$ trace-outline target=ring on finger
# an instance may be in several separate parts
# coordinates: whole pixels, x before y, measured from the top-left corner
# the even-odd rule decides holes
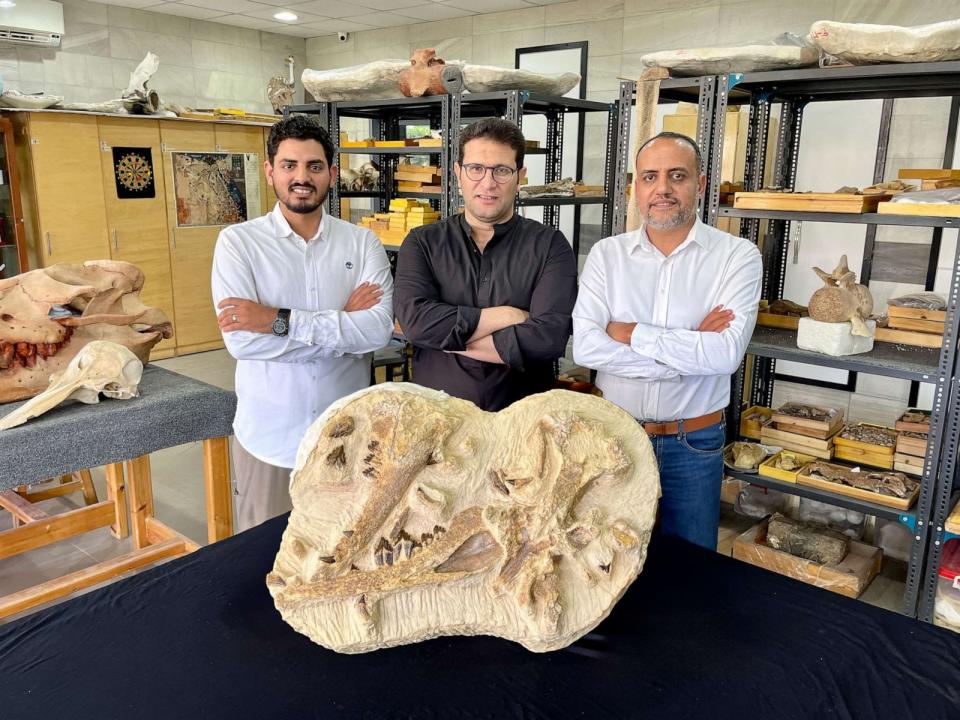
[[[238,322],[238,317],[236,314],[232,314],[231,319],[234,323]]]

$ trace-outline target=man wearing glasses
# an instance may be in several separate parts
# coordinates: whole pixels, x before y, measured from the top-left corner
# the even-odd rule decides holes
[[[402,330],[414,346],[414,381],[473,402],[482,409],[495,412],[526,396],[547,390],[554,385],[554,361],[563,355],[572,330],[571,315],[576,295],[576,261],[569,244],[560,231],[514,214],[514,204],[523,175],[524,137],[515,124],[501,119],[484,119],[462,129],[459,141],[460,162],[454,165],[464,203],[464,211],[441,222],[413,229],[400,248],[394,290],[394,308]]]

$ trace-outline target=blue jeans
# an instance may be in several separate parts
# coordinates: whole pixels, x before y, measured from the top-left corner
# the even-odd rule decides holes
[[[659,467],[662,495],[659,506],[660,514],[660,532],[681,537],[709,549],[716,550],[720,504],[720,490],[723,474],[722,450],[725,442],[725,422],[691,432],[684,432],[682,425],[677,435],[650,436]]]

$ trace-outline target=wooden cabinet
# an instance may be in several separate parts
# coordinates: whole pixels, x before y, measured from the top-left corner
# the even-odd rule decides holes
[[[160,126],[165,174],[165,189],[168,224],[170,229],[170,261],[175,311],[178,328],[178,353],[189,353],[222,347],[222,338],[217,325],[210,284],[213,253],[221,226],[189,227],[178,227],[172,154],[179,151],[211,152],[216,144],[214,127],[211,123],[162,120]]]
[[[146,281],[141,295],[145,303],[159,307],[173,320],[175,337],[159,344],[152,355],[162,357],[222,347],[210,286],[213,252],[222,225],[179,227],[172,158],[173,152],[218,152],[257,154],[259,197],[247,211],[248,218],[257,217],[271,208],[275,197],[267,191],[262,165],[269,128],[257,125],[128,116],[109,116],[67,112],[13,112],[8,113],[13,125],[26,235],[27,261],[30,267],[105,258],[129,261],[142,268]],[[150,150],[155,197],[119,197],[112,149],[116,147]]]
[[[14,276],[28,269],[26,242],[24,231],[24,217],[21,205],[16,153],[14,142],[14,130],[11,122],[6,118],[0,118],[0,192],[0,279]]]
[[[18,143],[22,143],[31,167],[30,182],[24,177],[23,194],[32,195],[35,211],[27,228],[27,243],[40,267],[60,262],[79,262],[110,257],[104,204],[103,185],[100,179],[100,162],[98,117],[75,114],[38,113],[18,113],[24,123],[17,135]]]
[[[171,276],[168,227],[159,121],[118,117],[101,117],[99,121],[99,128],[102,182],[110,253],[111,259],[128,261],[138,266],[145,274],[145,283],[140,295],[145,304],[161,308],[174,323],[174,333],[177,327]],[[144,183],[151,178],[153,182],[153,197],[119,197],[114,148],[129,148],[130,152],[122,154],[121,161],[138,170]],[[171,356],[177,343],[175,336],[158,344],[151,353],[154,358]],[[131,193],[137,193],[136,184],[127,182],[132,186]]]

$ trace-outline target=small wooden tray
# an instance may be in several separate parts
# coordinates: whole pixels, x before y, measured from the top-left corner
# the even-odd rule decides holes
[[[741,413],[740,428],[740,433],[742,436],[757,440],[761,440],[761,431],[762,427],[769,419],[773,413],[772,409],[760,406],[753,406]],[[762,422],[754,420],[746,419],[753,414],[761,414],[766,419]]]
[[[887,304],[888,317],[905,318],[919,320],[925,320],[941,322],[945,322],[946,318],[946,310],[935,310],[920,308],[913,308]]]
[[[758,312],[757,319],[757,325],[765,327],[771,327],[785,329],[797,330],[799,326],[799,317],[762,312]]]
[[[777,460],[783,451],[766,459],[759,467],[759,474],[786,482],[796,483],[797,477],[804,465],[815,460],[814,456],[808,455],[794,451],[787,451],[793,453],[798,461],[802,464],[797,470],[791,471],[784,470],[775,466]]]
[[[960,217],[960,204],[944,203],[903,203],[881,202],[877,207],[877,213],[885,214],[939,217]]]
[[[805,474],[802,470],[797,479],[797,484],[816,488],[837,494],[848,496],[902,510],[907,510],[912,506],[919,492],[919,485],[908,498],[899,498],[880,494],[858,488],[813,477]]]
[[[761,432],[761,443],[771,445],[777,445],[785,449],[811,455],[819,459],[830,460],[833,456],[833,438],[822,440],[780,431],[770,426],[764,426]]]
[[[880,570],[883,554],[882,549],[851,540],[848,555],[836,566],[818,564],[773,548],[766,545],[767,519],[750,528],[735,539],[732,548],[732,554],[734,558],[851,598],[857,598],[867,587]]]
[[[916,438],[903,435],[899,435],[897,441],[896,448],[896,452],[920,458],[924,457],[926,453],[928,443],[927,439]]]
[[[416,146],[416,140],[384,140],[382,141],[375,141],[373,146],[380,148],[407,147]]]
[[[443,140],[439,138],[422,138],[415,141],[419,147],[442,147]]]
[[[901,168],[898,172],[898,179],[914,179],[925,180],[948,179],[960,179],[960,169],[952,169],[948,168],[944,169],[936,168]]]
[[[365,140],[351,141],[343,141],[339,144],[341,148],[351,148],[374,147],[374,140],[370,139]]]
[[[823,430],[805,427],[791,423],[781,422],[774,423],[777,430],[798,435],[802,435],[813,438],[824,439],[831,437],[842,430],[842,424],[836,426],[828,430]]]
[[[841,460],[857,465],[865,465],[874,468],[889,470],[893,469],[894,460],[892,452],[890,455],[872,452],[869,452],[859,448],[846,446],[836,445],[834,449],[834,459]]]
[[[945,329],[945,323],[941,321],[928,320],[889,316],[888,319],[888,326],[894,329],[914,331],[937,335],[942,337]]]
[[[734,207],[742,209],[777,210],[815,212],[859,213],[876,211],[879,202],[890,199],[891,193],[873,193],[865,195],[842,193],[785,193],[739,192],[734,195]]]
[[[843,423],[843,413],[842,409],[827,408],[823,408],[831,412],[831,418],[827,421],[822,421],[798,417],[775,410],[771,418],[773,422],[796,426],[823,431],[830,432],[840,427]],[[785,407],[792,403],[788,403],[781,407]]]
[[[842,447],[860,451],[864,453],[882,455],[888,455],[892,457],[898,436],[895,430],[882,426],[869,423],[858,423],[847,427],[851,429],[855,427],[868,427],[882,431],[891,441],[890,445],[879,445],[842,437],[842,432],[835,437],[834,442],[837,447]]]
[[[877,327],[875,333],[875,341],[930,348],[938,348],[942,347],[943,341],[942,335],[938,335],[924,332],[902,330],[891,328],[887,328]]]
[[[894,469],[918,475],[922,474],[924,463],[924,458],[898,452],[894,456]],[[904,470],[905,467],[910,470]]]
[[[901,431],[925,433],[929,433],[930,429],[930,419],[931,413],[928,411],[910,408],[896,421],[895,430]],[[906,415],[915,413],[923,413],[926,417],[926,422],[912,422],[905,420]]]

